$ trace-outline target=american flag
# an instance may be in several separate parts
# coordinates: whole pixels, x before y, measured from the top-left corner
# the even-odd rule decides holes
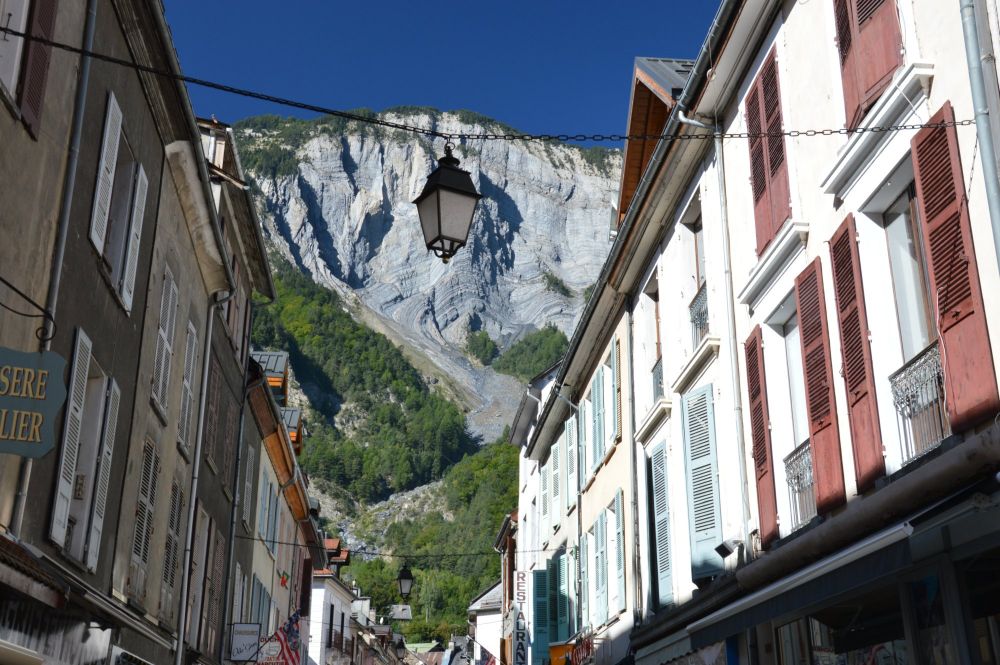
[[[274,637],[280,643],[282,658],[287,665],[300,665],[300,659],[299,655],[300,647],[299,627],[298,627],[300,616],[298,610],[289,617],[286,623],[277,630]]]

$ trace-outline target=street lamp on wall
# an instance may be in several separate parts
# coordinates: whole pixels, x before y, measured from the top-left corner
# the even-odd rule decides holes
[[[468,171],[459,168],[460,161],[451,154],[454,147],[451,143],[445,143],[445,156],[438,159],[439,165],[428,177],[422,192],[413,202],[417,207],[426,247],[446,263],[460,248],[466,244],[476,205],[481,196],[476,189]]]
[[[413,576],[408,566],[404,564],[400,570],[397,579],[400,594],[403,599],[406,600],[410,594],[414,580]]]

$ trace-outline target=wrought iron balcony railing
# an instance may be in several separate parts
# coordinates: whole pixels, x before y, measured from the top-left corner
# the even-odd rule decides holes
[[[699,344],[709,331],[709,323],[707,293],[707,283],[703,283],[689,306],[689,311],[692,333],[692,349],[697,348]]]
[[[812,519],[816,514],[813,469],[810,444],[807,440],[784,458],[786,481],[788,486],[792,525],[793,530],[797,529]]]
[[[936,342],[908,362],[899,370],[889,377],[892,390],[894,405],[898,414],[902,441],[903,463],[908,462],[926,453],[951,434],[945,403],[942,365],[938,346]]]
[[[663,370],[662,365],[662,357],[657,360],[652,369],[653,397],[654,404],[659,400],[664,397]]]

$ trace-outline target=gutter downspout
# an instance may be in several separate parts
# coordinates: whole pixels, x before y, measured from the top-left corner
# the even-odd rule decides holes
[[[232,505],[229,529],[224,577],[226,581],[226,600],[233,597],[237,580],[231,579],[232,575],[233,560],[235,555],[235,534],[237,521],[243,498],[240,491],[240,476],[239,472],[242,461],[242,453],[244,434],[244,428],[245,408],[248,401],[250,392],[266,382],[267,378],[266,373],[251,385],[246,385],[252,358],[248,350],[244,368],[243,383],[244,387],[239,414],[238,438],[235,443],[236,449],[234,464],[232,491],[234,499]],[[231,603],[225,601],[223,611],[223,631],[230,623]],[[226,641],[224,634],[223,639],[219,639],[219,646],[216,654],[218,662],[223,663]],[[250,309],[249,315],[251,329],[253,318],[253,308],[252,299],[248,301]]]
[[[55,319],[59,291],[75,186],[89,82],[91,59],[90,55],[81,55],[68,152],[63,184],[53,260],[50,272],[50,280],[46,297],[46,311]],[[22,526],[28,486],[32,468],[32,458],[22,458],[18,474],[18,482],[10,529],[11,534],[18,538]],[[96,28],[96,0],[88,0],[82,48],[85,53],[92,50]],[[45,337],[53,335],[52,322],[45,319]],[[48,351],[51,347],[51,338],[41,343],[40,351]]]
[[[996,258],[1000,263],[1000,178],[998,174],[996,146],[989,115],[989,104],[985,87],[982,64],[982,53],[975,10],[975,0],[959,0],[961,10],[966,56],[978,139],[982,154],[981,158],[985,188]]]
[[[689,118],[685,113],[684,107],[679,107],[679,119],[681,123],[713,131],[719,194],[719,200],[723,241],[724,279],[726,309],[730,356],[730,388],[733,400],[733,413],[739,457],[738,465],[741,488],[743,557],[749,559],[755,552],[748,542],[751,517],[746,466],[746,451],[742,407],[742,395],[739,371],[733,284],[731,261],[731,249],[723,142],[721,128],[717,125],[711,125]]]
[[[628,297],[626,311],[628,350],[629,404],[634,406],[629,409],[630,415],[630,472],[632,512],[633,548],[632,556],[634,605],[633,610],[633,627],[642,624],[643,610],[643,601],[642,590],[639,527],[638,466],[636,456],[636,430],[634,358],[633,348],[634,340],[633,332],[634,328],[633,310],[635,306],[634,297]]]

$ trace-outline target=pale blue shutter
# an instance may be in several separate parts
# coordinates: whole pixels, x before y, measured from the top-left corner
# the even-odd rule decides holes
[[[603,419],[604,415],[603,384],[603,364],[597,371],[592,381],[591,398],[593,412],[592,419],[592,426],[593,430],[592,443],[593,453],[591,463],[592,470],[603,460],[604,450],[604,424]]]
[[[687,468],[687,482],[692,560],[692,573],[694,580],[717,574],[723,570],[723,561],[714,549],[721,541],[721,519],[712,384],[684,395],[681,406]]]
[[[577,473],[579,489],[583,489],[588,479],[588,471],[590,467],[588,463],[589,458],[588,441],[587,432],[590,431],[588,419],[589,403],[587,400],[581,400],[577,416],[578,449],[579,461]]]
[[[543,665],[543,660],[548,660],[549,626],[549,601],[548,578],[547,569],[532,571],[533,577],[533,601],[532,624],[532,636],[531,653],[532,665]]]
[[[612,402],[612,412],[611,416],[612,424],[609,439],[612,443],[618,440],[621,435],[621,418],[622,408],[620,396],[620,377],[619,354],[619,343],[617,338],[613,338],[611,356],[611,386],[610,395]]]
[[[668,489],[666,469],[666,443],[660,443],[652,449],[650,462],[652,481],[653,511],[653,522],[658,598],[658,603],[661,608],[673,601],[670,526],[668,504]]]
[[[614,509],[616,520],[616,573],[617,595],[616,611],[621,611],[625,609],[625,573],[624,528],[625,523],[623,493],[620,488],[615,496],[615,502]]]
[[[566,421],[565,426],[566,470],[564,474],[566,478],[565,487],[565,503],[567,507],[573,504],[575,501],[577,486],[576,474],[577,462],[577,447],[575,419],[572,417]]]
[[[602,511],[598,516],[594,529],[596,542],[595,547],[595,579],[597,584],[596,593],[596,623],[600,625],[606,622],[608,607],[608,571],[606,526],[607,520],[606,511]]]
[[[546,462],[540,469],[541,518],[539,522],[539,533],[543,541],[547,539],[547,531],[550,522],[549,513],[549,466]]]
[[[559,524],[561,516],[564,510],[562,490],[561,464],[562,444],[562,437],[552,448],[550,464],[551,470],[550,484],[551,486],[551,504],[550,508],[551,520],[551,524],[553,528]]]
[[[585,629],[590,626],[589,609],[589,582],[590,578],[589,561],[589,551],[588,544],[589,534],[584,533],[580,539],[579,572],[578,578],[580,585],[579,589],[580,596],[579,600],[581,609],[581,628]]]
[[[546,562],[546,569],[548,580],[548,594],[549,624],[548,633],[550,641],[558,641],[558,599],[559,595],[558,562],[558,555],[553,557]]]
[[[558,632],[557,630],[557,641],[563,641],[569,638],[569,593],[567,552],[562,552],[558,558],[557,617]]]

